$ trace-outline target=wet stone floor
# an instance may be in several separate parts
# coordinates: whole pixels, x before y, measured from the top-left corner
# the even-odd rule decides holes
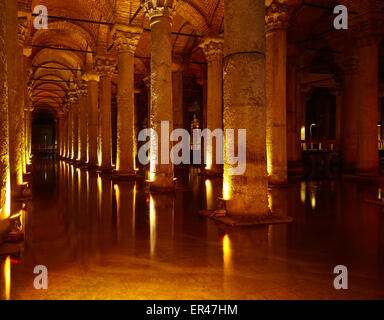
[[[14,299],[384,299],[384,214],[380,207],[365,202],[381,197],[381,185],[356,183],[341,181],[303,181],[270,190],[270,204],[274,212],[293,217],[294,223],[250,228],[232,228],[220,225],[198,214],[198,210],[216,208],[222,182],[218,179],[203,180],[195,169],[178,171],[177,175],[182,186],[175,194],[149,194],[141,183],[129,182],[113,183],[109,178],[81,169],[62,161],[36,160],[33,165],[32,201],[29,205],[24,219],[25,241],[18,255],[1,256],[0,297]],[[338,265],[345,265],[348,269],[348,290],[335,290],[333,269]],[[36,290],[33,285],[36,275],[32,272],[37,264],[48,267],[48,290]]]

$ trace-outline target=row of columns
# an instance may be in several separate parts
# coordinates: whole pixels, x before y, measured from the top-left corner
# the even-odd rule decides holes
[[[25,190],[27,186],[24,182],[24,176],[27,172],[27,165],[30,159],[31,146],[30,142],[32,122],[32,107],[30,98],[28,93],[27,74],[30,70],[30,62],[28,58],[31,54],[31,50],[26,33],[28,21],[28,13],[18,10],[17,1],[9,1],[1,0],[0,5],[0,68],[1,72],[0,81],[0,192],[0,222],[9,216],[13,211],[17,210],[17,203],[13,199],[26,195]]]

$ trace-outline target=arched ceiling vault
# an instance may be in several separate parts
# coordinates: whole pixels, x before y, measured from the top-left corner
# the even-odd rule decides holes
[[[30,80],[33,84],[34,103],[45,108],[57,109],[63,107],[72,83],[68,82],[78,78],[79,71],[83,72],[89,69],[96,54],[103,53],[117,57],[110,34],[112,23],[121,22],[142,26],[144,30],[136,51],[135,72],[137,76],[143,77],[149,73],[150,63],[150,28],[149,21],[141,7],[139,0],[18,0],[20,9],[32,13],[35,6],[44,5],[48,8],[49,22],[49,30],[35,30],[30,22],[29,33],[33,48],[31,57],[33,73]],[[302,60],[305,65],[317,59],[321,50],[328,50],[327,55],[332,59],[337,60],[338,51],[344,52],[348,49],[341,46],[333,31],[329,31],[332,13],[329,9],[339,4],[345,4],[350,11],[357,12],[361,15],[372,9],[380,10],[384,5],[382,0],[279,0],[292,8],[287,37],[289,46],[298,47],[302,54]],[[173,55],[186,63],[186,76],[202,77],[206,69],[204,53],[198,48],[204,37],[223,35],[224,0],[178,0],[172,28],[172,39]],[[265,0],[267,6],[273,0]]]

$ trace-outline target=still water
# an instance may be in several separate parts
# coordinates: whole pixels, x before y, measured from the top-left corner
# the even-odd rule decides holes
[[[176,171],[180,186],[175,194],[148,194],[143,184],[136,182],[114,182],[108,177],[79,168],[62,161],[36,160],[33,166],[33,200],[28,206],[25,221],[25,241],[18,254],[0,257],[0,298],[5,299],[358,299],[384,299],[384,215],[381,208],[364,202],[379,198],[384,186],[372,184],[360,184],[338,181],[304,181],[291,184],[287,187],[270,190],[270,205],[274,212],[294,217],[294,222],[287,225],[263,226],[252,228],[231,228],[220,225],[199,215],[198,211],[205,208],[212,209],[218,205],[217,198],[221,195],[222,181],[216,178],[208,179],[201,178],[196,169]],[[335,265],[345,265],[349,272],[349,290],[335,290],[333,285]],[[33,271],[36,264],[48,267],[49,290],[36,290],[33,285],[35,275]]]

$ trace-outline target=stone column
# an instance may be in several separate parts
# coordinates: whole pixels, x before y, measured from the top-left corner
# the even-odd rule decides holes
[[[359,25],[358,35],[359,57],[359,78],[358,90],[360,94],[357,124],[358,139],[357,140],[357,173],[361,175],[378,175],[379,168],[378,149],[378,132],[377,130],[378,120],[378,55],[379,51],[378,46],[380,38],[377,36],[376,31],[381,29],[375,19],[370,19]]]
[[[150,178],[152,190],[173,190],[174,186],[173,173],[173,165],[170,161],[169,157],[172,144],[168,141],[170,133],[173,129],[172,84],[172,70],[171,72],[172,58],[171,29],[172,17],[177,0],[162,1],[148,0],[142,0],[141,3],[147,15],[150,19],[151,31],[151,109],[150,114],[151,128],[157,132],[158,136],[158,146],[157,151],[153,139],[151,145],[151,151]],[[169,132],[161,132],[161,121],[168,121],[169,127]],[[158,161],[155,161],[154,154],[157,154]],[[168,134],[168,138],[163,136]]]
[[[223,74],[222,70],[223,50],[223,44],[224,40],[219,38],[208,38],[203,42],[202,46],[207,62],[207,112],[206,114],[207,128],[213,132],[216,129],[222,129],[222,114],[223,110],[222,103],[222,84]],[[216,145],[215,141],[209,141],[206,144],[207,157],[206,162],[206,168],[208,172],[217,173],[222,172],[222,165],[218,164],[216,153]]]
[[[76,89],[72,92],[70,92],[71,105],[70,116],[70,122],[71,128],[70,127],[71,141],[70,139],[71,146],[71,157],[70,155],[71,160],[76,160],[78,159],[78,155],[79,127],[79,121],[78,123],[79,115],[79,97]]]
[[[22,135],[24,120],[22,114],[24,111],[22,100],[24,96],[19,92],[25,92],[21,88],[22,81],[21,74],[22,54],[21,49],[18,44],[18,32],[17,9],[17,1],[6,1],[6,24],[7,30],[6,35],[7,47],[8,79],[9,101],[9,106],[8,110],[9,114],[9,141],[10,169],[12,192],[18,192],[23,181],[23,159],[22,146],[23,144]]]
[[[59,134],[57,138],[58,144],[58,148],[59,156],[62,157],[64,153],[65,145],[65,116],[64,112],[60,110],[57,115],[58,117],[58,127],[59,125],[58,132]]]
[[[297,56],[292,56],[287,59],[287,159],[289,170],[297,171],[300,166],[301,154],[300,146],[301,134],[300,109],[300,85],[299,78],[297,70]]]
[[[81,82],[78,90],[79,102],[79,155],[79,159],[82,164],[86,164],[88,159],[87,158],[87,150],[88,140],[87,136],[88,126],[88,115],[87,104],[88,88],[86,82]]]
[[[225,20],[224,63],[223,73],[224,77],[224,129],[246,129],[246,169],[243,175],[230,175],[228,170],[233,167],[229,162],[225,152],[223,187],[223,197],[227,200],[227,209],[229,214],[246,214],[263,216],[268,214],[267,189],[268,185],[266,151],[266,112],[265,89],[265,5],[264,1],[246,0],[241,1],[235,0],[226,0],[224,22]],[[235,139],[234,150],[238,150],[238,144]]]
[[[116,63],[114,59],[108,57],[102,56],[98,56],[96,59],[96,64],[95,69],[99,72],[100,76],[100,89],[99,93],[100,109],[100,124],[99,128],[100,148],[101,152],[100,155],[100,159],[101,163],[99,164],[103,170],[108,171],[112,170],[112,134],[111,111],[111,79],[114,72],[116,68]]]
[[[6,0],[0,0],[0,79],[0,221],[8,217],[10,213],[10,180],[9,157],[9,127],[8,104],[8,80],[7,76],[8,72],[8,68],[6,44],[6,31],[7,33],[6,17],[7,13],[6,8]]]
[[[116,170],[120,176],[135,176],[135,162],[137,142],[135,126],[134,80],[134,54],[142,32],[142,28],[128,25],[116,24],[112,31],[115,43],[118,53],[118,92],[117,101],[118,105],[117,110],[117,147]]]
[[[286,85],[287,69],[286,65],[287,49],[286,31],[288,18],[287,6],[274,0],[267,10],[266,23],[266,87],[267,109],[267,153],[269,180],[270,184],[285,184],[287,181],[287,143],[286,102]]]
[[[66,126],[66,148],[65,157],[66,159],[70,159],[71,157],[71,145],[72,137],[71,133],[72,129],[71,118],[71,104],[70,100],[69,100],[66,106],[66,122],[65,120]]]
[[[100,79],[99,75],[95,73],[89,72],[84,75],[83,79],[87,82],[88,87],[87,110],[88,122],[87,120],[88,130],[88,156],[87,154],[88,162],[89,167],[96,167],[98,164],[98,152],[97,154],[98,146],[98,91],[98,83]]]

